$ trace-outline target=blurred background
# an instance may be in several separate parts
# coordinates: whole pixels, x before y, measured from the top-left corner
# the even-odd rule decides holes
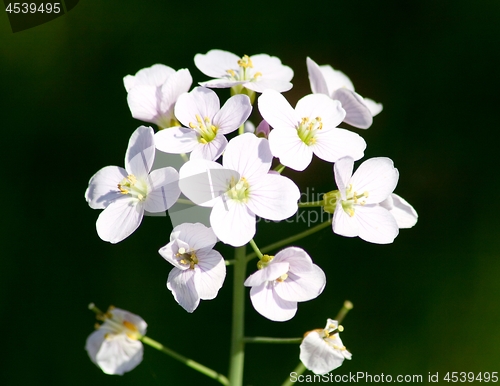
[[[185,313],[164,285],[171,267],[156,251],[169,241],[171,226],[167,218],[147,217],[133,235],[115,246],[100,240],[94,228],[99,211],[90,209],[83,198],[89,178],[105,165],[121,165],[130,134],[142,123],[130,117],[122,77],[157,63],[190,70],[195,82],[207,80],[194,66],[193,56],[217,47],[243,56],[267,52],[294,69],[293,89],[284,95],[293,105],[310,91],[305,61],[308,55],[319,64],[329,64],[349,75],[359,93],[384,104],[384,109],[368,131],[353,129],[367,140],[366,157],[385,156],[392,158],[401,175],[396,192],[410,202],[419,213],[419,222],[412,230],[402,230],[393,244],[381,246],[334,235],[329,227],[298,243],[328,275],[327,287],[318,299],[300,304],[296,317],[287,323],[274,323],[257,314],[247,302],[246,327],[248,336],[298,337],[308,330],[323,327],[328,317],[333,318],[346,298],[355,304],[344,322],[343,342],[354,356],[334,373],[364,372],[372,374],[423,375],[455,371],[500,372],[500,255],[498,181],[498,100],[500,56],[500,3],[496,1],[394,1],[259,1],[239,3],[223,0],[209,2],[81,0],[71,12],[46,24],[17,33],[11,31],[6,13],[0,9],[1,162],[3,171],[0,276],[0,319],[3,342],[0,381],[1,385],[213,385],[217,383],[147,346],[142,364],[122,377],[105,375],[89,359],[83,347],[96,319],[87,306],[91,301],[104,310],[111,304],[141,315],[149,324],[148,335],[173,349],[223,373],[228,373],[232,271],[229,266],[225,284],[214,301],[203,301],[193,314]],[[298,363],[299,348],[294,345],[247,345],[245,385],[280,385]],[[331,165],[316,159],[306,173],[284,172],[302,188],[323,192],[335,189]],[[255,240],[261,247],[307,228],[307,224],[261,224]],[[219,243],[216,248],[227,258],[232,258],[232,249]],[[256,268],[252,261],[248,274]]]

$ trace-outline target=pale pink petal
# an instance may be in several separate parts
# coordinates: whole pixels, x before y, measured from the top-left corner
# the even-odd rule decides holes
[[[119,190],[118,185],[128,174],[126,170],[117,166],[107,166],[98,171],[90,180],[88,188],[86,189],[85,196],[87,202],[92,209],[104,209],[112,202],[123,196]]]
[[[159,253],[164,259],[177,268],[181,270],[185,270],[190,268],[188,264],[184,264],[180,262],[176,255],[179,251],[180,248],[184,248],[186,251],[190,250],[190,246],[182,240],[174,239],[166,245],[158,250]],[[173,230],[171,237],[175,233]]]
[[[335,180],[342,199],[345,200],[346,198],[346,189],[348,188],[349,182],[353,172],[354,160],[350,157],[342,157],[335,162],[334,166],[334,170]]]
[[[139,178],[147,175],[151,169],[154,161],[155,153],[154,130],[150,127],[141,126],[135,130],[131,136],[129,142],[125,157],[125,170]]]
[[[112,243],[117,243],[125,239],[137,229],[141,223],[144,211],[143,205],[136,199],[124,197],[113,202],[104,209],[99,216],[96,225],[97,233],[102,240]]]
[[[375,116],[379,114],[383,109],[383,105],[374,101],[373,100],[368,98],[364,98],[363,101],[363,102],[368,108],[373,116]]]
[[[311,300],[319,296],[322,292],[326,284],[326,277],[323,271],[316,265],[312,265],[312,270],[298,273],[288,272],[288,277],[284,281],[279,283],[274,287],[274,291],[278,294],[279,297],[285,300],[301,302]]]
[[[180,270],[174,267],[170,272],[167,281],[167,287],[172,293],[175,299],[186,311],[191,313],[199,306],[200,298],[197,293],[194,281],[194,270],[188,269],[184,270]]]
[[[190,156],[191,160],[199,159],[203,159],[211,161],[214,161],[219,158],[226,148],[228,142],[225,136],[219,133],[218,133],[214,139],[206,144],[198,142],[194,148]]]
[[[326,82],[322,72],[318,64],[311,59],[312,58],[307,57],[306,61],[311,89],[312,93],[319,93],[324,94],[330,96],[330,93],[326,84]]]
[[[156,133],[155,136],[156,148],[161,151],[166,153],[177,154],[188,153],[192,151],[199,143],[198,139],[199,135],[195,130],[182,127],[173,127],[171,128],[162,130]]]
[[[288,262],[273,262],[266,267],[255,272],[251,275],[245,280],[244,285],[248,287],[252,287],[257,286],[268,281],[273,281],[277,279],[288,272],[290,265]]]
[[[186,127],[190,127],[190,123],[197,124],[197,115],[202,121],[206,118],[212,119],[220,109],[220,103],[217,94],[213,91],[204,87],[197,87],[189,93],[182,94],[178,99],[175,108],[175,115],[180,122]]]
[[[229,142],[223,157],[223,163],[224,167],[230,169],[238,171],[241,176],[249,180],[265,175],[270,169],[273,157],[270,150],[268,141],[266,139],[258,138],[253,134],[249,133],[245,133],[234,138]]]
[[[171,167],[167,167],[158,169],[151,172],[148,179],[148,192],[145,203],[144,209],[149,212],[154,213],[166,211],[168,209],[176,202],[180,195],[180,189],[178,185],[179,175],[175,169]]]
[[[286,321],[292,319],[297,310],[297,302],[283,300],[273,291],[274,283],[272,282],[267,282],[257,286],[252,287],[250,291],[250,296],[252,304],[256,311],[265,317],[273,321]]]
[[[368,192],[369,196],[365,199],[367,204],[378,203],[386,199],[394,190],[397,184],[399,175],[391,159],[384,157],[375,157],[367,160],[361,164],[352,177],[350,182],[353,186],[353,189],[359,193]]]
[[[335,210],[332,222],[332,226],[333,232],[342,236],[347,237],[354,237],[358,236],[359,232],[358,226],[358,222],[355,218],[348,215],[344,210],[340,202],[338,202]]]
[[[265,90],[258,99],[258,107],[262,116],[269,124],[269,125],[275,129],[282,128],[291,128],[296,129],[300,121],[300,117],[295,111],[282,94],[273,90]]]
[[[228,134],[234,131],[247,120],[252,110],[250,99],[247,95],[236,95],[228,99],[221,109],[215,116],[212,121],[213,125],[215,125],[222,134]]]
[[[379,204],[391,212],[394,217],[400,229],[405,228],[409,228],[413,227],[416,223],[418,219],[418,215],[414,208],[405,200],[401,197],[393,193],[385,200]]]
[[[112,319],[121,323],[125,321],[133,324],[138,330],[139,334],[144,335],[146,334],[147,324],[142,317],[125,310],[118,308],[114,308],[108,311],[112,314]],[[101,327],[101,328],[108,324],[104,323]]]
[[[346,111],[346,115],[344,119],[344,122],[361,129],[367,129],[373,124],[373,117],[371,112],[368,107],[364,103],[363,98],[354,92],[344,88],[340,88],[332,93],[332,98],[341,102],[342,108]]]
[[[136,73],[135,78],[135,85],[140,84],[145,84],[153,86],[158,87],[164,84],[170,76],[176,72],[171,67],[161,64],[156,64],[150,67],[142,69]]]
[[[288,82],[292,79],[294,74],[291,68],[282,64],[280,59],[276,57],[265,54],[257,54],[250,57],[252,61],[254,68],[254,72],[261,72],[263,76],[261,76],[256,79],[273,79]],[[286,91],[285,89],[280,91]]]
[[[310,257],[303,249],[296,247],[288,247],[278,252],[273,259],[272,264],[276,264],[279,262],[286,262],[290,264],[290,271],[299,274],[300,272],[304,272],[312,270],[313,265],[312,261]]]
[[[334,70],[330,65],[321,65],[320,68],[324,77],[329,91],[330,97],[334,91],[340,88],[345,88],[349,90],[354,91],[354,87],[352,83],[348,77],[342,72],[338,70]]]
[[[306,336],[300,346],[300,359],[306,368],[317,374],[325,374],[341,366],[345,358],[340,352],[340,350],[336,350],[324,341],[322,333],[318,333],[317,331],[311,331]]]
[[[246,83],[246,81],[239,81],[227,79],[223,78],[225,79],[215,79],[203,82],[200,82],[199,85],[203,87],[216,88],[229,88],[237,85],[241,85]]]
[[[122,375],[126,372],[130,371],[141,363],[143,356],[143,346],[140,341],[131,339],[124,334],[118,334],[116,335],[104,340],[96,356],[96,362],[105,374],[111,374]]]
[[[357,134],[347,130],[335,128],[336,129],[325,130],[321,130],[316,133],[316,143],[310,146],[315,155],[324,160],[330,162],[335,162],[342,157],[349,156],[356,160],[361,159],[364,155],[364,151],[366,147],[366,143],[364,139]]]
[[[213,206],[215,203],[228,189],[231,179],[238,181],[240,177],[239,173],[233,170],[224,168],[218,163],[201,159],[197,159],[189,161],[182,166],[179,172],[180,177],[179,184],[182,193],[188,197],[192,201],[198,205],[209,207]]]
[[[162,114],[161,108],[162,100],[162,94],[160,89],[150,85],[140,84],[129,90],[127,97],[127,102],[132,115],[136,119],[147,122],[156,123]]]
[[[222,286],[226,275],[226,268],[224,259],[219,252],[214,250],[206,251],[201,250],[196,253],[199,261],[195,270],[194,282],[198,294],[201,299],[206,300],[214,299],[216,297],[219,290]]]
[[[102,344],[105,339],[105,335],[107,334],[107,331],[100,328],[90,334],[86,341],[85,348],[92,362],[97,365],[96,357]]]
[[[382,207],[377,205],[365,205],[363,206],[356,206],[354,217],[357,221],[358,225],[359,237],[364,240],[372,243],[381,244],[385,244],[392,243],[399,232],[399,229],[396,221],[389,211]]]
[[[245,204],[231,200],[220,199],[215,203],[210,216],[210,222],[213,230],[217,237],[223,242],[236,247],[241,246],[247,243],[254,237],[256,230],[256,226],[255,215],[249,210]]]
[[[274,90],[280,92],[285,92],[289,90],[293,87],[292,83],[283,80],[275,79],[268,79],[263,77],[259,77],[255,81],[244,83],[244,87],[253,91],[262,93],[266,90]]]
[[[211,228],[204,225],[200,223],[185,223],[177,226],[173,229],[172,235],[176,235],[175,237],[182,240],[188,244],[190,249],[198,250],[204,248],[208,248],[212,249],[217,242],[217,238]]]
[[[326,95],[322,94],[309,94],[298,101],[295,110],[297,115],[301,118],[307,117],[311,119],[320,118],[323,125],[323,131],[337,127],[344,119],[346,113],[339,101],[335,101]]]
[[[163,85],[161,90],[163,95],[162,100],[162,111],[173,111],[175,104],[180,95],[189,91],[189,89],[192,83],[192,78],[190,73],[188,69],[180,69],[169,77]]]
[[[248,208],[254,213],[260,217],[267,219],[276,221],[285,219],[293,215],[297,211],[298,207],[297,203],[300,197],[300,191],[293,181],[281,175],[267,174],[258,178],[248,179],[251,187],[247,204]]]
[[[274,128],[269,135],[269,142],[271,151],[274,156],[279,158],[282,164],[297,171],[303,171],[311,163],[313,152],[310,146],[307,146],[300,138],[295,129],[285,128]]]
[[[227,70],[231,69],[238,70],[238,61],[241,58],[231,52],[215,49],[207,52],[207,54],[196,54],[194,60],[196,66],[201,72],[210,77],[216,78],[220,78],[228,75]]]

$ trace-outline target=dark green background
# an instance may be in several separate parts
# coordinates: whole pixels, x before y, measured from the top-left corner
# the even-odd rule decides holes
[[[421,217],[415,229],[403,230],[392,245],[381,246],[335,236],[329,228],[299,243],[327,273],[327,287],[319,299],[299,305],[297,316],[287,323],[273,323],[259,316],[248,303],[246,320],[248,335],[299,336],[307,330],[324,326],[327,317],[334,317],[345,298],[356,306],[344,322],[343,340],[354,356],[335,372],[340,374],[360,371],[374,374],[422,374],[453,371],[500,372],[500,266],[498,155],[498,107],[500,52],[500,3],[496,1],[303,1],[247,2],[111,1],[82,0],[70,13],[47,24],[13,35],[5,12],[0,11],[0,112],[2,183],[0,286],[2,346],[1,385],[216,385],[212,381],[146,346],[144,363],[123,377],[105,375],[89,361],[83,346],[96,321],[86,305],[93,300],[101,309],[113,304],[141,315],[149,324],[148,335],[225,374],[228,362],[232,269],[216,300],[203,302],[192,315],[176,304],[164,283],[171,268],[155,251],[167,243],[171,228],[166,218],[146,218],[137,232],[116,246],[101,241],[94,230],[98,212],[90,209],[83,198],[88,179],[103,165],[121,165],[130,133],[142,123],[131,118],[121,78],[158,62],[176,68],[189,68],[196,82],[208,79],[194,67],[193,56],[217,47],[240,55],[264,53],[277,56],[295,70],[294,88],[285,95],[292,104],[310,91],[305,63],[306,55],[321,64],[329,63],[349,75],[359,93],[383,103],[385,108],[368,131],[358,131],[368,142],[366,157],[389,156],[401,172],[396,192],[413,204]],[[245,385],[279,385],[298,362],[298,346],[248,346]],[[330,164],[315,160],[306,173],[285,172],[303,189],[315,187],[316,193],[335,189]],[[261,225],[255,240],[262,246],[305,228],[304,224],[282,225]],[[231,248],[217,246],[224,255],[231,259]]]

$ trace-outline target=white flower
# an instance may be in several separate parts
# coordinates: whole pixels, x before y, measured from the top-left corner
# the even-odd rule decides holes
[[[192,312],[198,307],[200,300],[209,300],[215,298],[224,281],[226,273],[225,261],[219,252],[212,249],[218,240],[212,230],[199,223],[191,224],[185,223],[175,227],[170,237],[170,242],[159,250],[160,255],[174,266],[168,277],[167,287],[173,294],[176,301],[188,312]]]
[[[262,92],[266,89],[272,89],[281,92],[287,91],[293,87],[290,82],[293,77],[293,70],[287,66],[282,65],[280,59],[276,57],[272,57],[266,54],[261,54],[250,56],[245,55],[241,58],[234,54],[226,51],[214,49],[204,54],[197,54],[194,59],[196,65],[201,72],[208,76],[217,79],[201,83],[200,84],[206,87],[216,88],[243,87],[256,92]]]
[[[325,210],[331,213],[334,209],[334,215],[332,223],[333,231],[341,236],[352,237],[358,236],[366,241],[379,244],[391,243],[398,234],[398,225],[393,215],[384,207],[378,204],[387,199],[396,187],[399,175],[397,170],[389,158],[382,157],[369,159],[362,163],[354,174],[352,175],[354,160],[348,156],[337,161],[334,166],[334,174],[338,190],[325,194]]]
[[[102,316],[104,323],[97,328],[87,339],[85,347],[92,362],[101,368],[104,373],[109,374],[123,375],[126,372],[133,370],[142,361],[143,355],[143,345],[139,339],[146,333],[147,323],[140,317],[125,310],[110,307],[107,313]]]
[[[178,154],[191,152],[191,159],[200,159],[215,160],[221,155],[227,145],[227,140],[224,135],[237,130],[240,125],[244,123],[250,114],[252,109],[249,97],[245,95],[236,95],[232,97],[220,108],[219,98],[215,92],[203,87],[197,87],[189,93],[181,95],[175,107],[175,114],[185,127],[176,127],[158,132],[155,137],[157,149],[164,152]]]
[[[355,127],[365,129],[370,127],[373,121],[373,117],[382,111],[382,104],[377,103],[370,99],[362,97],[354,91],[354,86],[348,77],[340,71],[334,69],[329,65],[324,65],[320,66],[311,59],[307,58],[307,65],[312,93],[317,93],[326,94],[335,100],[339,100],[346,112],[345,122]]]
[[[345,358],[351,360],[352,355],[344,346],[339,336],[338,331],[342,331],[342,328],[338,326],[338,322],[329,318],[324,329],[318,329],[308,332],[300,346],[300,359],[306,368],[317,374],[325,374],[341,366]]]
[[[90,179],[88,188],[85,193],[85,197],[90,207],[94,209],[105,209],[99,216],[96,225],[98,234],[102,240],[117,244],[135,231],[140,224],[145,211],[153,213],[164,212],[175,203],[180,194],[180,190],[178,186],[178,173],[173,167],[165,167],[150,172],[155,156],[154,133],[151,127],[141,126],[131,135],[125,157],[125,169],[117,166],[107,166],[100,170]]]
[[[267,90],[257,99],[260,113],[273,129],[269,135],[270,146],[273,155],[279,158],[282,164],[298,171],[304,170],[311,162],[313,153],[320,158],[329,162],[334,162],[341,157],[350,156],[356,160],[362,158],[367,144],[358,134],[336,127],[345,118],[345,112],[339,102],[321,94],[314,94],[308,95],[299,100],[294,110],[284,96],[275,91]]]
[[[179,125],[174,114],[174,107],[177,100],[180,95],[188,91],[192,83],[192,78],[188,69],[183,69],[176,71],[169,67],[161,64],[156,64],[151,67],[143,69],[137,72],[135,76],[127,75],[124,79],[124,85],[128,93],[127,101],[133,117],[140,120],[157,124],[161,128],[167,128]]]
[[[418,219],[418,215],[414,208],[405,200],[401,197],[393,193],[389,197],[378,205],[382,206],[387,209],[394,217],[400,229],[405,228],[409,228],[413,227],[416,223]]]
[[[279,252],[274,256],[264,255],[258,264],[259,270],[247,278],[243,285],[251,288],[250,293],[251,301],[256,311],[268,319],[275,321],[286,321],[292,319],[297,310],[297,302],[307,301],[316,298],[323,290],[326,284],[326,278],[324,272],[316,265],[312,261],[308,254],[302,249],[295,247],[289,247]]]
[[[296,185],[289,179],[280,175],[268,173],[271,167],[272,157],[267,139],[258,139],[254,134],[246,133],[232,139],[229,143],[223,156],[222,166],[217,163],[204,160],[189,160],[180,170],[180,186],[183,193],[192,201],[199,205],[213,208],[210,215],[210,224],[217,237],[223,242],[236,246],[244,245],[252,239],[256,231],[256,215],[263,218],[278,221],[289,217],[297,211],[298,207],[297,202],[301,194]]]

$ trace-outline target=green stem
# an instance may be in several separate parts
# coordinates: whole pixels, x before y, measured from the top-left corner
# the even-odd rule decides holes
[[[233,289],[232,330],[229,375],[229,381],[231,386],[242,386],[243,382],[244,360],[244,319],[245,297],[245,288],[243,284],[246,277],[246,246],[235,248],[234,278]]]
[[[348,300],[346,300],[343,305],[343,306],[339,311],[335,319],[338,323],[340,326],[340,324],[343,320],[349,311],[353,308],[353,303]]]
[[[284,338],[262,337],[245,337],[244,340],[245,343],[263,343],[284,344],[297,344],[302,342],[303,338]]]
[[[194,205],[192,206],[197,205],[191,201],[192,200],[186,199],[178,198],[176,202],[177,203],[189,205]]]
[[[263,255],[257,246],[253,239],[251,239],[249,243],[254,251],[254,252],[259,259],[260,259],[264,256]]]
[[[189,367],[217,381],[223,385],[229,386],[229,380],[224,375],[220,374],[213,370],[195,361],[185,357],[166,347],[160,343],[146,336],[143,336],[139,339],[144,343],[162,352],[183,363]]]
[[[238,131],[238,135],[244,134],[244,123],[239,127]]]
[[[303,203],[299,202],[298,205],[299,208],[312,207],[320,207],[324,206],[324,200],[319,200],[321,201],[311,202],[307,202]]]
[[[307,230],[274,243],[269,245],[265,247],[260,250],[261,253],[265,253],[271,251],[280,247],[294,242],[295,241],[310,235],[326,227],[331,224],[331,220],[328,220],[320,224]],[[258,255],[254,252],[247,255],[247,261],[248,261],[256,257]]]
[[[188,162],[189,160],[189,159],[185,153],[180,153],[180,155],[184,162]]]
[[[280,164],[276,166],[273,170],[281,174],[284,170],[286,167],[280,163]]]
[[[233,265],[235,264],[235,260],[225,260],[225,265],[228,266]]]
[[[297,366],[292,372],[293,374],[294,372],[297,376],[303,374],[303,373],[306,369],[306,368],[301,361]],[[284,386],[289,386],[294,385],[295,382],[292,382],[290,377],[281,385]]]

